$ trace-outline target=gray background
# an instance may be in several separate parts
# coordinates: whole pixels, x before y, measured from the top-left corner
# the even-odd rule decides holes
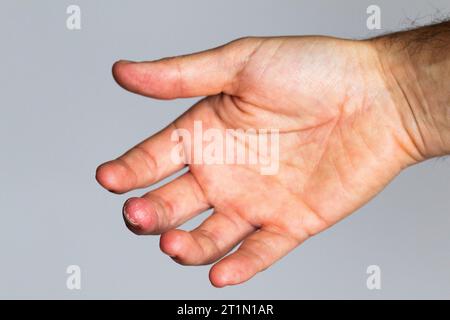
[[[420,23],[426,23],[435,16],[442,16],[450,12],[449,0],[435,1],[260,1],[148,1],[10,1],[0,2],[0,215],[0,298],[257,298],[450,298],[450,159],[434,159],[405,171],[375,199],[356,213],[334,227],[310,240],[270,269],[243,285],[222,289],[212,288],[207,279],[208,267],[181,267],[159,252],[157,237],[136,237],[124,227],[121,215],[122,202],[130,195],[117,196],[102,190],[93,178],[98,164],[115,156],[162,127],[190,106],[194,100],[156,101],[127,93],[115,84],[110,74],[111,64],[117,59],[151,59],[209,48],[245,35],[319,34],[360,38],[403,28],[418,18]],[[82,267],[82,291],[71,291],[66,288],[66,267],[73,263]],[[82,31],[66,30],[66,9],[69,4],[78,4],[82,11]],[[372,264],[380,265],[382,272],[382,291],[371,291],[366,288],[366,267]],[[370,3],[381,6],[382,30],[375,32],[366,29],[366,8]],[[201,217],[185,226],[189,229],[199,223]]]

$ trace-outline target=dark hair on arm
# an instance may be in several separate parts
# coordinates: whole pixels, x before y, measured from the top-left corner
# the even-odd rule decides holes
[[[408,54],[412,56],[419,54],[427,53],[433,55],[435,59],[442,55],[448,56],[448,52],[445,51],[450,49],[450,20],[443,20],[445,21],[436,22],[430,25],[419,27],[415,27],[385,35],[378,36],[374,38],[375,40],[379,38],[384,38],[384,44],[388,50],[395,48],[399,50],[407,50]],[[425,49],[428,52],[424,52]]]

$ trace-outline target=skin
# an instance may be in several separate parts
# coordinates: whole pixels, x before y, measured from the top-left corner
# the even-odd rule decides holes
[[[200,265],[214,263],[210,271],[210,281],[214,286],[221,287],[242,283],[270,266],[310,237],[330,227],[362,206],[378,193],[404,168],[434,156],[445,154],[449,149],[437,138],[444,129],[431,129],[427,123],[418,125],[411,108],[420,109],[420,105],[412,106],[399,82],[406,84],[409,78],[405,67],[400,71],[393,67],[397,61],[405,61],[400,49],[386,49],[386,39],[355,41],[323,37],[241,38],[221,47],[196,54],[147,62],[118,61],[113,68],[113,75],[119,85],[132,92],[158,99],[169,99],[206,96],[169,126],[136,146],[115,160],[103,164],[97,170],[96,178],[101,185],[112,192],[121,193],[151,185],[184,168],[171,160],[170,153],[176,143],[169,139],[174,129],[183,128],[192,132],[194,121],[202,120],[204,129],[275,128],[280,129],[280,165],[277,175],[262,175],[257,167],[248,165],[190,165],[188,172],[159,188],[126,202],[123,209],[124,218],[129,229],[137,234],[160,234],[160,249],[182,265]],[[186,221],[211,207],[214,212],[197,228],[189,232],[176,229]],[[238,250],[228,254],[239,243]],[[430,128],[425,135],[421,128]]]

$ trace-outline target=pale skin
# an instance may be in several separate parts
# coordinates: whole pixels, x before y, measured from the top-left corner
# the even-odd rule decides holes
[[[192,131],[194,121],[202,121],[204,129],[211,128],[275,128],[280,130],[280,167],[276,175],[264,175],[253,165],[191,165],[186,173],[157,189],[127,201],[123,209],[124,219],[130,230],[141,235],[160,234],[160,249],[179,263],[186,265],[214,264],[210,271],[210,281],[214,286],[221,287],[243,283],[270,266],[309,238],[330,227],[368,202],[405,168],[432,157],[448,154],[450,150],[449,96],[444,93],[427,98],[427,90],[446,87],[450,76],[450,59],[448,54],[438,61],[429,62],[437,55],[421,53],[417,57],[403,47],[397,47],[384,38],[367,41],[344,40],[326,37],[279,37],[275,38],[243,38],[218,48],[195,54],[149,62],[118,61],[112,69],[117,82],[127,90],[153,98],[168,99],[191,97],[205,97],[167,127],[116,159],[99,166],[96,177],[101,185],[112,192],[121,193],[150,186],[184,168],[171,160],[170,153],[175,144],[169,137],[175,128],[184,128]],[[200,226],[189,232],[178,229],[184,222],[211,208],[213,212]],[[415,62],[426,60],[420,70]],[[229,254],[236,245],[237,250]]]

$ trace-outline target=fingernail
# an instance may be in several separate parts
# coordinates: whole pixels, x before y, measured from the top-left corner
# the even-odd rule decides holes
[[[139,225],[136,220],[134,220],[125,210],[125,217],[128,223],[133,226],[139,226]]]
[[[135,63],[137,62],[129,60],[123,59],[120,60],[116,62],[122,64],[130,64]]]
[[[123,212],[124,216],[128,223],[132,225],[133,226],[139,226],[141,221],[145,221],[146,217],[148,216],[148,212],[144,208],[139,205],[139,203],[134,202],[130,199],[125,202],[123,209]]]

